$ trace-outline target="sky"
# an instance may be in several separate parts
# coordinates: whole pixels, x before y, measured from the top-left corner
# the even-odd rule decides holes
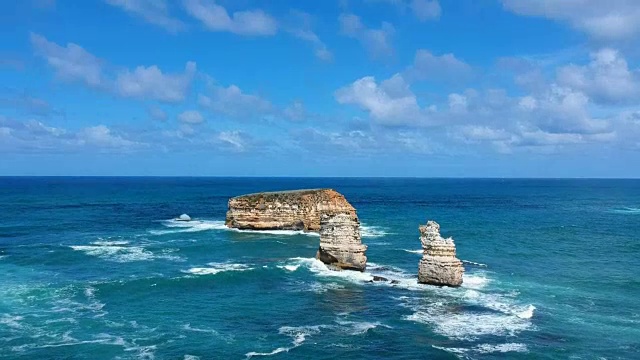
[[[640,177],[640,7],[636,0],[272,0],[27,0],[0,2],[0,175],[246,176],[427,177]]]

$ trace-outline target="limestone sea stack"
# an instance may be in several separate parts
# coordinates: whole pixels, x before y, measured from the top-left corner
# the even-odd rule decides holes
[[[365,253],[367,246],[361,243],[360,224],[358,218],[349,213],[342,213],[334,214],[322,213],[320,220],[320,245],[316,257],[324,263],[337,270],[353,270],[364,271],[366,266],[367,259]]]
[[[423,250],[423,256],[419,263],[418,282],[426,284],[456,287],[462,285],[464,269],[461,261],[456,256],[456,252],[455,245],[452,238],[444,239],[440,234],[440,225],[434,221],[428,221],[426,225],[419,226],[420,234],[420,238]]]
[[[307,232],[320,232],[320,215],[344,214],[357,221],[357,216],[354,207],[347,201],[343,195],[331,189],[310,189],[308,190],[300,190],[256,193],[234,197],[229,200],[225,224],[231,228],[251,230],[299,230]]]

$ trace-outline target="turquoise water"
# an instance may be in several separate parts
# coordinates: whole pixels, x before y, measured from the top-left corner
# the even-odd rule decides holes
[[[0,359],[240,359],[265,356],[269,358],[472,359],[510,358],[515,359],[640,359],[640,180],[465,180],[441,179],[272,179],[190,178],[0,178],[0,199],[3,215],[0,225]],[[291,232],[256,233],[232,231],[223,226],[228,197],[252,192],[329,186],[343,193],[359,212],[370,263],[366,273],[331,272],[314,259],[319,237]],[[429,218],[440,222],[443,235],[455,237],[459,257],[467,262],[463,286],[454,290],[416,284],[419,255],[418,225]],[[368,283],[372,273],[398,280],[398,284]],[[169,220],[185,212],[198,220],[187,224]]]

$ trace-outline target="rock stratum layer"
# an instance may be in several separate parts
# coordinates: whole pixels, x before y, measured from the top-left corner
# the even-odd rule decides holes
[[[323,213],[320,220],[320,245],[316,257],[321,261],[331,267],[339,269],[364,271],[366,266],[367,259],[365,253],[367,246],[361,243],[360,225],[358,219],[350,214],[346,213],[331,214]]]
[[[420,233],[420,238],[423,250],[423,256],[419,263],[418,282],[426,284],[450,286],[456,287],[462,285],[464,269],[462,263],[456,256],[456,250],[454,242],[452,238],[444,239],[440,234],[440,225],[434,221],[428,221],[427,224],[419,227]]]
[[[331,189],[312,189],[308,190],[301,190],[257,193],[234,197],[229,200],[225,224],[232,228],[252,230],[299,230],[307,232],[320,232],[320,214],[334,215],[339,214],[348,214],[350,218],[357,220],[356,212],[353,206],[347,201],[343,195]]]

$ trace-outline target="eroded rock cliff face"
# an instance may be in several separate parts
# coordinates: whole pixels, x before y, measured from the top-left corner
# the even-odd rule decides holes
[[[240,229],[263,230],[296,230],[320,232],[320,214],[347,214],[351,218],[357,220],[356,212],[352,205],[346,200],[344,196],[332,189],[311,189],[309,190],[301,190],[259,193],[239,196],[229,199],[228,210],[225,223],[228,227]]]
[[[421,283],[436,285],[453,286],[458,286],[462,285],[464,269],[462,263],[456,256],[456,249],[452,238],[444,239],[440,234],[440,225],[434,221],[428,221],[427,224],[419,227],[420,233],[420,238],[423,250],[423,256],[419,263],[418,280]]]
[[[316,257],[324,263],[336,269],[365,271],[367,259],[365,253],[367,246],[361,243],[360,225],[358,219],[350,214],[346,213],[331,214],[323,213],[320,220],[320,245]]]

